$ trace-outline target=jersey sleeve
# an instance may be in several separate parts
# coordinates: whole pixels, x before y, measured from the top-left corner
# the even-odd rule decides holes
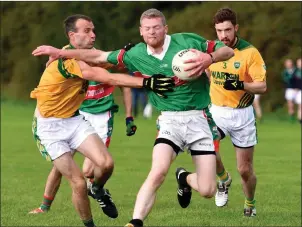
[[[224,46],[226,45],[222,42],[217,40],[213,41],[214,40],[208,40],[194,33],[181,33],[184,39],[191,44],[191,46],[205,53],[211,53]]]
[[[257,81],[259,82],[266,81],[266,67],[263,59],[260,53],[259,52],[255,47],[251,54],[248,70],[248,74],[249,74],[253,81]]]
[[[60,58],[62,59],[58,59],[58,69],[61,75],[65,77],[66,79],[70,78],[79,77],[83,78],[82,72],[78,63],[75,59],[64,59]]]
[[[123,50],[125,49],[121,49],[119,50],[113,51],[108,55],[107,60],[110,63],[117,66],[119,68],[128,68],[128,69],[132,68],[132,67],[129,54],[128,55],[128,51]]]
[[[207,40],[206,42],[201,45],[203,45],[202,50],[203,48],[203,52],[210,53],[211,53],[224,46],[226,45],[223,42],[215,40],[216,41],[211,40]]]
[[[181,35],[182,39],[186,41],[185,42],[189,44],[190,47],[201,51],[205,52],[203,43],[204,44],[208,41],[204,38],[194,33],[180,33],[177,35]]]

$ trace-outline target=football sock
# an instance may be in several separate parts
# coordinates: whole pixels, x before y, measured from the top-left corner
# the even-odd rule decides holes
[[[212,142],[214,142],[214,146],[215,152],[219,152],[220,146],[220,140],[217,139]]]
[[[104,186],[104,185],[97,182],[95,178],[92,183],[92,190],[96,192],[103,188]]]
[[[43,197],[43,201],[40,207],[43,211],[45,211],[49,210],[52,203],[54,199],[53,197],[49,197],[45,195]]]
[[[290,121],[293,122],[295,121],[295,115],[293,114],[291,115],[290,116]]]
[[[129,223],[133,224],[135,227],[143,227],[143,221],[139,219],[132,219]]]
[[[223,171],[217,174],[218,177],[221,182],[226,182],[229,178],[228,174],[226,173],[228,173],[224,168]]]
[[[191,174],[191,172],[184,172],[179,175],[179,180],[180,184],[187,186],[188,186],[187,180],[186,179],[189,174]]]
[[[248,207],[255,207],[255,203],[256,201],[257,200],[253,199],[246,198],[245,201],[245,206]]]
[[[84,226],[87,227],[95,227],[95,225],[93,219],[89,219],[91,220],[83,220]]]

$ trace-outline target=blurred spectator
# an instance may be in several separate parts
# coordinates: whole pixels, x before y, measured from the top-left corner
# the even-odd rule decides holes
[[[297,112],[297,117],[300,122],[301,123],[302,123],[301,116],[301,93],[302,87],[301,64],[301,58],[298,58],[296,62],[296,68],[294,74],[294,87],[296,91],[295,103],[298,105]]]
[[[151,118],[152,116],[152,112],[153,108],[151,103],[149,101],[148,103],[144,109],[143,114],[144,117],[147,118]]]
[[[286,59],[284,63],[284,66],[285,68],[282,73],[283,80],[285,84],[285,98],[287,102],[288,112],[289,115],[291,120],[294,121],[295,119],[294,112],[295,114],[294,107],[294,101],[296,97],[297,93],[297,91],[294,87],[294,76],[295,68],[292,59]]]
[[[141,88],[132,88],[132,108],[134,117],[137,117],[140,108],[139,107],[139,103],[140,103],[142,108],[140,109],[144,110],[147,104],[147,96],[145,90]]]
[[[253,104],[254,109],[256,114],[257,120],[257,121],[262,122],[263,118],[262,120],[262,111],[260,101],[261,95],[259,94],[255,94],[255,96]]]

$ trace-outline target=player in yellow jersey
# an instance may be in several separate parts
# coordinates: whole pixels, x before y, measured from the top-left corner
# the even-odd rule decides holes
[[[228,46],[233,48],[235,55],[227,61],[219,62],[211,65],[209,69],[211,83],[210,90],[211,101],[212,101],[211,113],[221,135],[222,140],[226,135],[230,135],[233,144],[236,152],[237,166],[240,175],[245,196],[244,215],[250,217],[256,216],[255,199],[256,178],[253,166],[253,159],[254,147],[257,143],[257,138],[256,123],[252,105],[254,98],[254,94],[260,94],[266,92],[266,69],[265,64],[259,52],[256,48],[246,41],[237,36],[239,25],[237,24],[236,13],[228,8],[223,8],[218,10],[214,17],[214,23],[218,39]],[[228,201],[228,189],[230,188],[232,180],[230,175],[225,169],[220,156],[217,152],[216,158],[216,171],[219,178],[215,200],[216,206],[221,207],[226,205]],[[191,198],[190,189],[192,188],[196,190],[198,188],[195,173],[192,174],[183,168],[178,168],[176,172],[178,177],[186,178],[188,191],[184,191],[182,196],[189,202]],[[219,143],[217,140],[216,149],[218,151],[219,147]]]
[[[89,81],[85,99],[81,106],[79,111],[85,118],[95,129],[100,138],[101,138],[108,149],[109,147],[114,124],[114,113],[118,111],[118,106],[115,104],[113,96],[114,86],[109,85],[99,82]],[[29,212],[31,214],[38,214],[48,212],[60,186],[62,175],[53,165],[53,167],[48,175],[43,196],[43,201],[39,207]],[[135,134],[136,128],[134,124],[133,117],[131,117],[131,88],[126,87],[122,87],[126,118],[127,136],[131,136]],[[118,214],[117,210],[109,192],[109,190],[103,187],[103,196],[97,200],[101,208],[106,215],[112,218],[116,218]],[[91,181],[93,178],[93,174],[94,164],[87,158],[85,158],[82,166],[83,173],[87,181],[88,195],[93,195],[90,193]],[[67,17],[64,22],[64,25],[67,36],[70,27],[77,27],[77,34],[85,34],[77,22],[80,19],[86,18],[82,15],[76,15],[78,14]],[[113,166],[105,170],[103,175],[104,177],[102,182],[100,182],[104,187],[106,183],[113,170]],[[79,47],[76,42],[69,40],[69,44],[62,48],[64,49],[73,49]],[[111,71],[117,69],[111,64],[103,64],[102,67]],[[91,48],[91,43],[81,43],[81,49]],[[131,47],[128,45],[123,48],[127,50]]]
[[[94,165],[94,181],[91,188],[91,192],[97,200],[102,198],[104,192],[102,183],[105,178],[109,178],[113,169],[113,160],[105,145],[89,122],[85,120],[83,116],[79,114],[78,110],[85,97],[87,86],[87,80],[97,81],[116,86],[141,87],[152,90],[160,96],[166,91],[171,91],[174,84],[173,80],[165,77],[154,77],[146,79],[132,77],[126,74],[110,73],[105,69],[98,67],[92,67],[83,62],[72,59],[65,59],[59,58],[48,65],[45,70],[37,87],[31,93],[31,97],[37,99],[37,104],[33,124],[33,133],[39,149],[43,157],[52,162],[54,166],[70,183],[72,190],[72,201],[77,211],[85,226],[90,227],[94,227],[87,191],[86,183],[83,175],[80,169],[73,160],[72,153],[75,149],[91,160]],[[94,46],[95,39],[94,26],[91,19],[87,16],[79,15],[74,22],[65,27],[70,43],[79,49],[90,48]],[[32,52],[34,56],[42,55],[38,48]]]

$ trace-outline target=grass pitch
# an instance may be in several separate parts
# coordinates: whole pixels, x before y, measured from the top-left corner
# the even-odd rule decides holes
[[[201,199],[197,193],[193,194],[192,201],[188,209],[182,209],[178,204],[176,196],[176,184],[174,176],[175,167],[184,166],[190,170],[194,170],[190,155],[186,154],[181,154],[172,166],[164,184],[159,190],[155,205],[151,213],[145,222],[145,226],[301,226],[301,126],[297,123],[293,124],[285,120],[285,116],[272,114],[267,114],[263,124],[258,125],[259,143],[256,147],[255,160],[255,169],[258,180],[256,195],[257,217],[252,219],[244,218],[243,213],[244,196],[241,187],[240,178],[236,170],[235,154],[230,139],[225,139],[221,145],[221,154],[226,167],[232,175],[233,181],[230,191],[229,205],[224,208],[217,208],[212,200]],[[64,180],[49,213],[40,215],[27,215],[30,210],[39,206],[42,199],[46,178],[51,168],[51,163],[46,162],[39,153],[34,142],[31,131],[31,123],[34,107],[33,103],[25,104],[17,104],[9,102],[1,102],[1,226],[83,226],[72,205],[71,198],[71,190],[68,183]],[[97,226],[124,226],[131,218],[136,195],[148,172],[151,165],[151,153],[156,132],[155,117],[150,120],[146,120],[141,117],[135,120],[138,127],[137,134],[131,137],[126,137],[123,111],[116,115],[114,129],[110,151],[113,155],[115,162],[115,171],[107,185],[119,210],[119,217],[113,220],[106,217],[100,210],[97,204],[91,200],[92,209],[95,222]],[[81,165],[83,158],[80,154],[76,154],[76,161]]]

